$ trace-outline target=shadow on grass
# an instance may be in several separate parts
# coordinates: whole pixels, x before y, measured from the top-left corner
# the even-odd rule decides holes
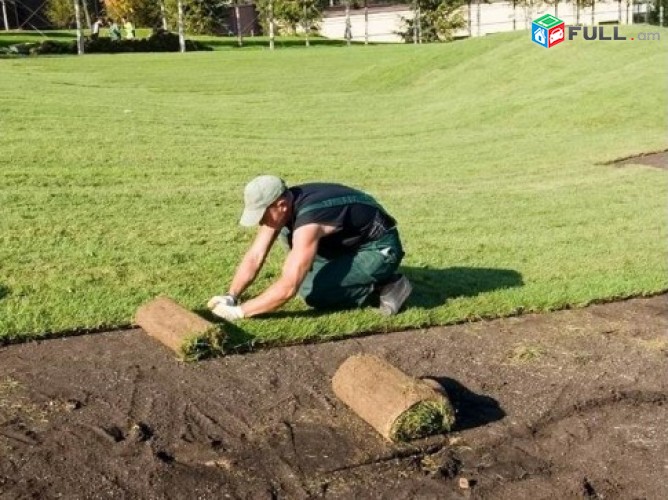
[[[429,309],[440,306],[445,304],[447,300],[461,297],[471,297],[490,291],[523,286],[522,276],[519,272],[509,269],[462,267],[453,267],[442,269],[419,267],[402,266],[399,271],[406,275],[413,285],[413,291],[407,302],[407,307]],[[274,319],[291,317],[308,318],[315,318],[327,315],[341,309],[312,309],[296,311],[278,311],[262,315],[264,319]],[[378,297],[371,299],[370,307],[378,307]]]
[[[65,31],[49,31],[45,32],[33,31],[12,31],[8,32],[0,31],[0,38],[9,38],[13,37],[22,38],[45,38],[43,39],[52,38],[76,38],[76,33],[73,33]]]
[[[51,40],[55,39],[60,41],[64,41],[64,39],[72,39],[77,38],[75,34],[64,32],[50,32],[45,36],[44,34],[37,32],[0,32],[0,48],[5,48],[16,44],[27,43],[38,43],[47,40]]]
[[[7,287],[2,285],[0,285],[0,300],[1,300],[10,294],[10,289]]]
[[[407,303],[407,307],[413,307],[429,309],[443,305],[447,300],[462,297],[471,297],[499,289],[504,289],[523,286],[524,282],[520,273],[514,270],[508,269],[468,267],[452,267],[441,269],[426,267],[419,267],[403,266],[401,270],[413,284],[413,292]]]
[[[502,419],[506,416],[505,412],[494,398],[473,392],[457,381],[448,377],[440,377],[430,376],[425,378],[431,379],[437,381],[445,390],[452,405],[455,410],[456,417],[455,424],[452,431],[461,431],[484,426],[488,424]]]

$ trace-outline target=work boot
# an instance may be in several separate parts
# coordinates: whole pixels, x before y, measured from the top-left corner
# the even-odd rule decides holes
[[[407,278],[403,275],[399,274],[394,276],[390,282],[380,287],[380,305],[379,310],[384,316],[389,316],[397,314],[412,292],[412,286]]]

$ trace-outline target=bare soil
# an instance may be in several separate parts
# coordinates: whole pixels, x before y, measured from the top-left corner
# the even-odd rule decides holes
[[[347,498],[668,498],[668,294],[542,315],[535,315],[311,345],[272,349],[187,365],[175,361],[173,353],[138,329],[0,347],[0,498],[26,498]],[[459,415],[455,432],[406,445],[391,445],[345,407],[331,392],[330,378],[348,356],[359,353],[379,355],[413,376],[434,376],[444,384]]]
[[[621,159],[614,162],[614,164],[618,166],[635,165],[645,165],[664,169],[668,169],[668,150],[663,152],[648,153],[636,156]]]

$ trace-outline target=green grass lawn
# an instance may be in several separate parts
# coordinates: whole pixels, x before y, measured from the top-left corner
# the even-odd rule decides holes
[[[187,54],[139,54],[0,59],[0,339],[15,340],[82,328],[111,327],[130,323],[137,306],[159,294],[167,294],[198,311],[211,296],[224,290],[253,233],[237,226],[244,183],[259,173],[277,173],[291,184],[315,180],[337,181],[369,190],[398,218],[407,254],[403,264],[416,289],[407,312],[387,320],[370,310],[315,315],[297,300],[275,315],[239,322],[232,342],[294,341],[366,331],[383,331],[581,305],[597,300],[654,293],[668,289],[667,220],[668,171],[638,166],[620,168],[601,164],[618,157],[667,148],[665,47],[668,31],[663,29],[661,42],[569,42],[548,50],[531,43],[526,31],[440,45],[231,51]],[[279,274],[283,251],[277,247],[252,292],[258,292]],[[641,27],[623,30],[632,37]]]

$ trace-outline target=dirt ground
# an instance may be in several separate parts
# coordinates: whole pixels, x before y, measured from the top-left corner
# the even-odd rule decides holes
[[[668,499],[668,294],[574,310],[369,337],[315,345],[278,348],[188,365],[177,362],[168,350],[138,330],[89,335],[0,348],[0,498],[246,498],[250,499],[301,498],[607,498]],[[447,389],[459,414],[457,428],[449,435],[401,446],[386,443],[336,399],[329,381],[341,362],[353,353],[371,353],[383,357],[412,375],[438,377]],[[461,478],[470,480],[468,490],[458,486]]]
[[[616,166],[637,165],[645,165],[664,169],[668,169],[668,151],[662,151],[664,152],[642,154],[643,155],[626,158],[614,162]]]

